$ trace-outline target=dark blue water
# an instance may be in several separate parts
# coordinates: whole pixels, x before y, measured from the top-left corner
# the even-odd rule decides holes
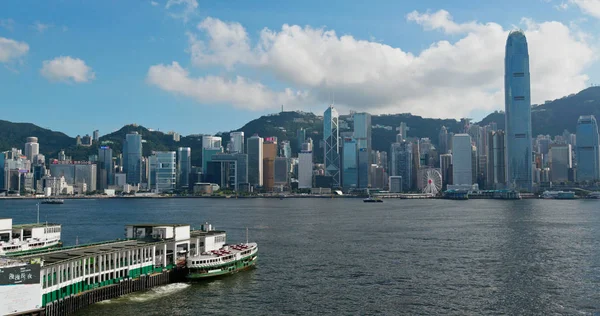
[[[366,204],[357,199],[218,199],[112,200],[67,200],[64,205],[42,205],[41,220],[63,223],[63,238],[66,244],[83,243],[123,237],[125,224],[140,222],[189,223],[196,227],[205,221],[227,231],[229,242],[245,241],[245,226],[250,228],[250,239],[259,242],[259,264],[256,269],[221,279],[197,284],[170,285],[102,303],[82,311],[80,315],[209,315],[383,314],[589,314],[600,311],[600,201],[562,201],[540,200],[504,201],[486,200],[455,201],[437,200],[388,200],[384,203]],[[0,217],[13,217],[16,223],[36,221],[35,202],[0,200]]]

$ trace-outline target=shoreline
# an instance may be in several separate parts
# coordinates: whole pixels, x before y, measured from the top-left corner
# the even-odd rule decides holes
[[[259,196],[212,196],[171,196],[149,195],[119,196],[92,195],[90,196],[60,196],[54,197],[65,200],[84,200],[107,199],[282,199],[341,199],[364,199],[368,196],[332,195],[291,195],[279,196],[275,195]],[[429,197],[418,194],[411,195],[409,194],[403,194],[405,195],[379,197],[385,199],[440,199],[453,200],[439,196]],[[18,196],[0,196],[0,200],[43,200],[48,197]],[[507,199],[477,197],[473,197],[468,200],[480,200],[484,199],[489,200],[511,200]],[[537,196],[526,196],[521,199],[545,199]],[[590,200],[589,198],[581,197],[576,197],[573,199],[563,199],[566,200]]]

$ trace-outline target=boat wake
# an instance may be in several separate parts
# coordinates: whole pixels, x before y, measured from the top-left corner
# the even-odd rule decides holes
[[[121,297],[109,300],[101,301],[96,304],[108,304],[127,301],[136,302],[145,302],[171,295],[187,288],[191,285],[190,284],[182,283],[174,283],[170,284],[156,287],[143,292],[138,292],[125,295]]]
[[[147,291],[138,293],[133,293],[129,298],[129,300],[137,302],[143,302],[148,301],[167,296],[188,288],[191,284],[181,283],[175,283],[153,288]]]

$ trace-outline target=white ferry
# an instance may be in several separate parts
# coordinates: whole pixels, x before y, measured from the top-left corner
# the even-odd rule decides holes
[[[59,247],[62,245],[61,240],[61,225],[48,223],[27,224],[13,225],[11,218],[0,218],[0,255],[10,254],[16,252],[25,251],[48,248]]]
[[[186,261],[186,265],[189,271],[187,277],[189,279],[204,279],[233,273],[250,268],[255,266],[258,258],[258,247],[257,243],[249,242],[230,245],[226,244],[226,233],[222,231],[213,230],[210,224],[204,224],[202,230],[204,234],[200,235],[200,238],[204,238],[204,242],[199,243],[200,246],[197,253],[188,257]]]
[[[575,193],[571,191],[544,191],[542,195],[542,198],[547,199],[575,199]]]
[[[597,191],[590,193],[587,198],[592,199],[600,199],[600,191]]]

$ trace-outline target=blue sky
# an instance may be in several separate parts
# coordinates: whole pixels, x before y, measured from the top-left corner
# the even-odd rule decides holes
[[[448,1],[246,1],[238,0],[205,2],[193,0],[119,1],[19,1],[5,0],[0,6],[0,119],[32,123],[72,135],[91,133],[95,128],[105,135],[130,122],[165,131],[173,130],[183,134],[212,133],[239,128],[246,122],[263,114],[277,112],[283,103],[285,108],[322,112],[333,94],[342,114],[352,110],[376,113],[414,113],[428,117],[481,117],[493,110],[503,108],[503,46],[507,32],[516,27],[526,30],[530,47],[533,101],[540,102],[576,92],[598,81],[597,49],[600,11],[600,1]]]

